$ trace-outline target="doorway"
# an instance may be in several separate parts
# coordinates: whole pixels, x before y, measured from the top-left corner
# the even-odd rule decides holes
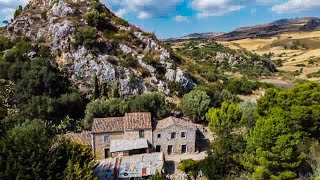
[[[173,152],[173,146],[172,145],[168,145],[168,152],[167,150],[168,155],[171,155]]]

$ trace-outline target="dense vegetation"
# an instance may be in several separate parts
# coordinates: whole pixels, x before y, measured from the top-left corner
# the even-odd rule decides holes
[[[270,75],[271,71],[267,66],[270,60],[268,56],[259,56],[243,50],[232,50],[212,41],[190,41],[175,50],[180,57],[172,57],[173,64],[185,65],[184,70],[189,71],[198,86],[189,93],[181,84],[174,81],[168,83],[169,88],[175,92],[170,97],[158,92],[151,92],[131,97],[120,97],[118,81],[112,85],[99,83],[97,76],[93,78],[92,94],[82,94],[69,80],[53,61],[50,47],[42,40],[34,42],[24,36],[11,39],[0,37],[0,179],[94,179],[93,169],[95,164],[90,147],[73,143],[59,135],[69,132],[78,132],[90,129],[93,118],[122,116],[129,112],[151,112],[154,119],[161,119],[167,117],[174,111],[180,111],[194,122],[208,124],[215,137],[207,152],[207,158],[201,161],[185,160],[178,168],[196,178],[200,171],[209,179],[293,179],[320,178],[320,154],[320,85],[314,81],[297,84],[294,88],[287,90],[274,88],[267,84],[249,80],[248,78]],[[93,11],[82,16],[88,26],[76,29],[73,41],[75,48],[83,46],[98,54],[104,45],[100,40],[105,38],[113,46],[136,39],[131,43],[145,46],[135,38],[133,32],[120,31],[109,22],[116,21],[125,26],[129,25],[126,21],[110,16],[110,12],[96,0],[90,0]],[[166,68],[159,61],[159,55],[145,52],[142,59],[146,64],[155,66],[157,78],[161,79],[165,78]],[[121,61],[121,66],[135,68],[141,72],[143,78],[151,77],[131,54],[125,55],[112,51]],[[257,102],[241,101],[237,95],[249,95],[260,88],[268,89],[264,97]],[[231,78],[225,74],[240,72],[244,78]],[[133,87],[141,78],[134,75],[129,82]],[[158,171],[151,179],[166,179]],[[295,42],[296,48],[308,48],[299,42]],[[23,10],[21,5],[14,16],[19,16]],[[308,75],[312,77],[319,77],[319,72]],[[222,61],[214,58],[221,55]],[[228,58],[236,60],[230,64]],[[143,34],[154,38],[152,34]]]
[[[228,48],[216,42],[212,41],[196,40],[184,42],[173,46],[177,54],[187,60],[193,60],[187,65],[188,72],[192,72],[193,74],[197,74],[211,83],[220,79],[222,75],[223,77],[225,72],[239,72],[244,75],[248,77],[252,77],[267,76],[271,74],[273,70],[269,67],[271,60],[267,57],[257,55],[243,49],[235,50]]]
[[[293,179],[297,178],[306,179],[306,178],[315,179],[319,178],[319,160],[320,110],[320,85],[315,82],[298,83],[294,88],[286,90],[271,88],[267,90],[265,96],[258,100],[257,104],[249,102],[241,102],[240,104],[233,102],[224,102],[221,108],[213,108],[208,111],[207,116],[211,130],[215,132],[217,137],[210,147],[207,158],[203,161],[195,162],[185,161],[180,168],[192,175],[196,174],[200,171],[204,172],[209,179],[235,179],[239,178],[248,179]]]

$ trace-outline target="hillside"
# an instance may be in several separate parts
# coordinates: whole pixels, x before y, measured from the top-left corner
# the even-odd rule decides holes
[[[200,33],[196,35],[203,40],[208,39],[214,40],[224,46],[236,51],[242,51],[244,50],[256,54],[270,58],[277,67],[280,72],[273,77],[265,81],[273,83],[287,84],[284,86],[286,86],[295,80],[303,79],[314,80],[320,80],[320,69],[319,65],[320,51],[319,52],[320,44],[320,19],[315,17],[303,17],[305,18],[284,19],[264,24],[248,27],[244,27],[238,28],[231,32],[216,36],[209,36],[205,37],[206,33]],[[170,40],[173,42],[177,41],[181,42],[188,41],[178,37],[176,40]]]
[[[71,79],[74,84],[83,92],[87,94],[91,94],[93,90],[94,82],[96,76],[99,86],[108,86],[109,89],[119,89],[120,95],[124,97],[132,95],[136,95],[148,91],[160,91],[170,94],[170,90],[167,86],[167,83],[172,81],[181,84],[185,89],[189,90],[194,87],[194,83],[188,74],[183,72],[179,67],[180,60],[176,57],[170,51],[163,47],[153,34],[147,33],[130,24],[124,20],[116,16],[108,9],[98,1],[93,0],[87,1],[78,0],[60,1],[33,0],[23,9],[19,10],[14,19],[6,28],[2,29],[1,34],[13,40],[20,36],[25,36],[29,38],[33,46],[27,53],[31,59],[39,55],[34,46],[48,47],[47,55],[50,56],[50,62],[61,70],[64,75]]]
[[[234,30],[230,32],[224,33],[216,33],[212,32],[204,33],[196,33],[192,34],[179,38],[174,39],[170,39],[170,41],[181,40],[186,39],[185,37],[196,39],[214,39],[220,41],[228,41],[239,40],[249,38],[266,38],[274,36],[285,33],[296,32],[309,32],[313,31],[320,30],[320,18],[314,17],[302,17],[304,18],[287,19],[283,19],[279,20],[269,23],[246,27],[241,27]]]
[[[244,48],[248,50],[256,53],[260,55],[268,55],[282,72],[280,75],[282,78],[294,80],[299,79],[320,80],[319,72],[320,70],[319,64],[320,52],[319,50],[320,46],[320,31],[314,31],[310,32],[300,32],[284,33],[280,35],[268,38],[263,38],[245,39],[233,41],[221,41],[221,43],[230,48],[235,49]]]
[[[216,81],[224,77],[232,76],[241,77],[255,78],[263,76],[268,76],[272,75],[272,72],[276,72],[277,70],[270,60],[270,59],[252,53],[246,50],[242,49],[234,50],[214,41],[208,40],[191,40],[187,41],[174,43],[172,45],[173,51],[188,62],[183,66],[187,71],[205,81],[212,82]]]

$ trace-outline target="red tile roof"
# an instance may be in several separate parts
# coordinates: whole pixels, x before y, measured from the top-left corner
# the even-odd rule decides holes
[[[145,129],[152,129],[151,117],[151,113],[147,112],[144,113],[140,112],[138,113],[126,113],[124,119],[124,129],[130,129],[134,130]]]
[[[102,118],[95,118],[92,125],[92,133],[97,133],[116,132],[121,132],[125,130],[135,130],[152,129],[151,118],[151,113],[147,112],[140,112],[138,113],[126,113],[124,117],[120,117]]]
[[[124,131],[123,121],[123,117],[112,117],[110,118],[98,118],[94,119],[92,126],[92,132],[95,133],[115,132],[120,132]]]

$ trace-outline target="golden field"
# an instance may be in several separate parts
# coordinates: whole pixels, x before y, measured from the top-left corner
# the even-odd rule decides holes
[[[282,66],[277,68],[282,71],[281,76],[286,78],[290,78],[290,75],[295,74],[291,78],[292,80],[297,79],[308,79],[307,76],[308,74],[316,72],[320,70],[320,31],[315,31],[313,32],[296,32],[286,33],[273,37],[268,38],[246,39],[231,41],[220,41],[220,43],[232,49],[239,49],[243,48],[260,55],[272,53],[271,59],[275,61],[282,61]],[[295,43],[298,42],[300,46],[292,48]],[[320,80],[320,78],[308,78],[311,80]],[[294,73],[298,71],[301,73]]]

